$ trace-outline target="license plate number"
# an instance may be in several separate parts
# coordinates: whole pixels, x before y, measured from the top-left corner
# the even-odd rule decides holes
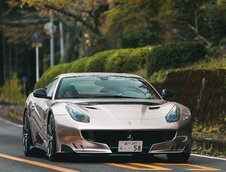
[[[119,141],[118,146],[118,152],[142,152],[143,141]]]

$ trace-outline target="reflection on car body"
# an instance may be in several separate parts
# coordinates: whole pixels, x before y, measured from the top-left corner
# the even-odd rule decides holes
[[[60,75],[53,80],[46,88],[41,88],[36,90],[28,96],[24,110],[23,145],[24,153],[28,156],[33,154],[33,148],[40,148],[46,151],[47,157],[51,160],[55,160],[59,153],[65,153],[90,154],[117,155],[124,154],[129,155],[162,154],[166,154],[168,159],[175,162],[184,162],[189,159],[191,147],[191,114],[188,108],[178,103],[164,100],[158,92],[145,80],[137,75],[113,73],[70,73]],[[173,96],[170,91],[164,89],[162,97]]]

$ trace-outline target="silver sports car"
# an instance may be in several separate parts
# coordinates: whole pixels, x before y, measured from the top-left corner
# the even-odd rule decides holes
[[[32,156],[35,147],[44,150],[47,156],[51,160],[55,160],[59,153],[74,153],[82,155],[86,154],[119,155],[143,155],[166,154],[169,161],[174,162],[184,162],[188,160],[191,152],[191,114],[188,108],[178,103],[164,100],[174,95],[171,91],[164,89],[161,95],[155,90],[155,88],[144,79],[136,75],[116,73],[70,73],[57,76],[46,88],[41,88],[34,91],[27,98],[24,112],[23,129],[23,148],[25,156]]]

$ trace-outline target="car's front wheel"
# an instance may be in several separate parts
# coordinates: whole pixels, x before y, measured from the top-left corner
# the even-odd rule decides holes
[[[177,163],[183,163],[187,162],[190,156],[190,152],[184,152],[180,153],[177,153],[167,154],[167,158],[170,162]]]
[[[48,140],[47,155],[48,159],[52,161],[55,161],[57,159],[56,150],[56,141],[55,126],[54,116],[51,114],[48,121],[47,132]]]
[[[32,144],[32,140],[30,127],[27,115],[27,112],[25,112],[23,120],[23,151],[26,157],[27,156],[32,156],[34,155],[34,151],[31,148]]]

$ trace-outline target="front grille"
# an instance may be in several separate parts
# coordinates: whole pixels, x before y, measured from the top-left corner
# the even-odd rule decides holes
[[[121,141],[129,140],[128,137],[130,134],[133,138],[133,140],[142,140],[143,142],[143,149],[145,152],[148,151],[153,144],[156,143],[172,140],[175,137],[176,131],[158,131],[138,130],[130,130],[132,131],[124,130],[82,130],[81,133],[83,138],[90,141],[104,143],[108,145],[111,149],[113,152],[117,151],[118,146],[118,142]]]

